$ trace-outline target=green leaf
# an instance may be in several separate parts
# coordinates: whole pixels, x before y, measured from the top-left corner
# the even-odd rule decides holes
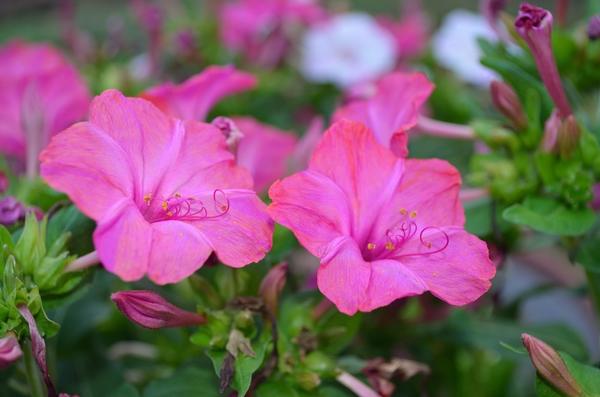
[[[581,397],[596,397],[600,396],[600,369],[580,363],[568,354],[560,352],[560,356],[564,361],[570,373],[571,373],[582,390]],[[536,383],[536,395],[539,397],[562,397],[565,396],[554,388],[554,387],[538,376]]]
[[[580,209],[569,209],[556,201],[548,198],[536,197],[527,197],[522,204],[516,204],[506,209],[503,213],[504,219],[513,223],[529,227],[537,231],[553,235],[564,236],[575,236],[583,234],[589,230],[593,225],[596,219],[594,212],[590,208]]]
[[[260,368],[263,363],[271,343],[271,337],[270,332],[263,331],[256,341],[252,341],[252,348],[256,356],[251,357],[241,353],[235,358],[234,369],[234,373],[231,387],[237,391],[240,397],[245,396],[251,384],[253,374]],[[207,351],[207,354],[212,361],[216,373],[219,375],[221,369],[227,352],[223,350],[216,351]]]
[[[319,336],[319,342],[320,350],[329,354],[336,355],[350,344],[356,335],[360,327],[362,318],[362,314],[358,313],[352,316],[345,315],[336,310],[330,310],[321,318],[316,327],[316,331]]]
[[[171,377],[154,381],[149,384],[144,390],[143,397],[200,397],[221,397],[218,391],[218,381],[212,372],[205,368],[196,368],[188,367],[174,373]]]
[[[587,270],[596,273],[600,273],[600,238],[594,238],[586,241],[581,245],[575,257],[575,261],[581,265]]]

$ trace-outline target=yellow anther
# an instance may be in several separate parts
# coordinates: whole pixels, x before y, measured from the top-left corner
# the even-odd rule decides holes
[[[161,206],[164,211],[167,211],[168,209],[168,205],[167,201],[162,201],[162,202]]]
[[[368,243],[367,248],[369,250],[374,250],[376,248],[376,244],[374,243]]]
[[[401,208],[399,212],[400,212],[401,215],[406,215],[408,212],[405,208]]]
[[[387,242],[385,246],[386,249],[391,251],[395,249],[395,245],[391,242]]]
[[[152,199],[152,194],[147,194],[145,195],[144,195],[143,199],[146,204],[146,205],[150,205],[150,203]]]
[[[168,211],[166,215],[169,217],[173,216],[173,213],[170,211]]]
[[[410,218],[413,219],[417,217],[417,212],[415,211],[411,211],[409,215]]]
[[[431,248],[432,247],[432,243],[430,242],[426,242],[425,244],[427,248]]]

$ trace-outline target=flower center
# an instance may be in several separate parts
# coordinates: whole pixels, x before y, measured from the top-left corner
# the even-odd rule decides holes
[[[147,211],[143,211],[147,220],[151,222],[155,222],[167,220],[194,221],[217,218],[223,216],[229,211],[230,203],[225,193],[219,189],[214,190],[210,199],[204,201],[193,197],[184,197],[180,193],[176,193],[166,198],[155,198],[151,193],[144,195],[143,199]]]
[[[363,251],[365,259],[369,260],[380,259],[395,258],[407,256],[424,256],[438,253],[446,249],[449,244],[449,238],[448,234],[438,227],[430,226],[421,227],[417,222],[417,212],[401,208],[400,213],[401,217],[399,221],[385,231],[384,236],[377,241],[369,241],[366,246],[366,252]],[[413,240],[418,236],[418,241]]]

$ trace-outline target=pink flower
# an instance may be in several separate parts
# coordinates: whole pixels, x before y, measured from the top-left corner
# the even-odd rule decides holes
[[[208,124],[171,118],[143,99],[125,97],[117,90],[108,90],[93,100],[90,112],[90,121],[76,124],[55,137],[41,155],[43,177],[53,187],[68,194],[73,202],[87,215],[97,221],[94,242],[99,258],[107,269],[127,281],[137,280],[146,275],[157,284],[177,282],[190,275],[203,265],[213,250],[224,264],[234,267],[240,267],[262,259],[271,246],[272,226],[265,207],[252,189],[252,180],[247,171],[236,165],[220,131]]]
[[[297,144],[297,139],[292,133],[288,133],[271,126],[261,123],[249,117],[240,117],[233,120],[243,135],[238,144],[236,158],[238,164],[249,170],[254,179],[254,186],[257,192],[264,191],[276,180],[287,174],[290,166],[289,162]]]
[[[405,3],[404,12],[401,19],[397,21],[384,16],[378,17],[378,22],[394,36],[397,47],[397,54],[400,59],[406,59],[420,55],[426,47],[429,39],[429,21],[421,6],[420,1],[409,1]]]
[[[89,102],[89,94],[85,84],[74,67],[54,48],[46,44],[31,44],[19,41],[13,41],[0,48],[0,108],[0,152],[23,159],[27,159],[28,174],[33,177],[37,172],[37,156],[53,134],[57,133],[85,116]]]
[[[407,156],[407,131],[414,127],[417,123],[421,108],[435,87],[423,73],[411,73],[395,72],[385,76],[378,82],[375,93],[371,98],[352,101],[335,112],[333,120],[339,120],[344,118],[361,122],[373,131],[378,142],[390,149],[399,156]]]
[[[370,130],[361,123],[345,120],[336,123],[327,131],[313,154],[308,169],[275,183],[268,192],[272,201],[269,212],[275,221],[291,229],[304,247],[321,261],[316,280],[320,291],[343,312],[350,315],[360,311],[369,311],[387,305],[397,299],[429,291],[439,298],[453,305],[464,305],[477,299],[490,288],[495,269],[489,257],[486,244],[464,230],[464,214],[458,195],[461,182],[458,170],[442,160],[404,160],[376,142]]]
[[[279,63],[289,48],[289,37],[293,32],[294,28],[309,25],[324,18],[326,12],[319,6],[317,1],[309,0],[239,0],[228,2],[221,8],[219,17],[220,25],[220,36],[225,46],[233,52],[241,53],[252,62],[269,67]]]
[[[141,97],[150,101],[160,109],[174,117],[186,120],[196,120],[203,121],[212,107],[224,97],[253,88],[256,84],[256,79],[251,75],[237,70],[232,66],[211,66],[180,84],[167,83],[151,88],[143,93]]]
[[[111,298],[121,312],[131,321],[143,327],[154,329],[170,327],[181,327],[205,324],[206,320],[204,317],[198,314],[184,310],[172,304],[159,295],[152,291],[140,290],[131,290],[129,291],[120,291],[112,294]]]

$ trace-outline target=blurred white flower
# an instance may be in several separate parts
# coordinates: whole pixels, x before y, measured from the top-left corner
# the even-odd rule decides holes
[[[480,86],[487,86],[493,79],[497,79],[497,74],[480,64],[481,53],[477,41],[478,37],[497,42],[497,36],[486,20],[481,15],[464,10],[459,9],[451,12],[445,17],[441,26],[433,38],[432,45],[433,55],[439,63],[458,75],[462,80]]]
[[[392,69],[396,60],[396,45],[393,36],[379,25],[376,20],[367,14],[359,13],[349,13],[339,15],[309,30],[303,38],[300,69],[302,73],[308,80],[318,82],[331,82],[343,88],[373,80]]]

